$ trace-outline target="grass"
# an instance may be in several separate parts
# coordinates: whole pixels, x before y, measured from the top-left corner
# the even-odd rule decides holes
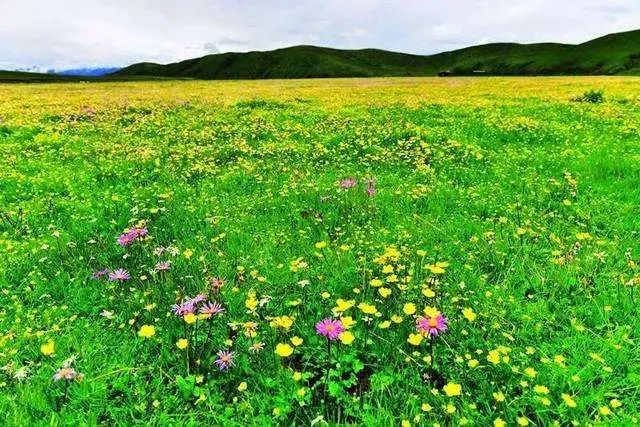
[[[0,410],[7,424],[275,424],[456,425],[596,423],[624,425],[638,423],[640,379],[637,310],[640,162],[640,81],[633,78],[372,79],[229,82],[145,82],[0,86],[0,273]],[[199,293],[222,304],[225,312],[210,318],[173,315],[171,306]],[[448,318],[448,330],[432,339],[417,333],[416,318],[433,316],[434,307]],[[334,315],[351,327],[334,342],[316,334],[315,323]],[[97,270],[125,268],[132,278],[123,282],[90,278]],[[145,226],[149,234],[122,248],[116,240],[124,231]],[[235,366],[223,371],[215,364],[219,350],[233,350]],[[602,103],[574,102],[590,91],[603,91]],[[65,365],[84,378],[51,380]],[[156,271],[159,261],[170,261],[169,271]]]

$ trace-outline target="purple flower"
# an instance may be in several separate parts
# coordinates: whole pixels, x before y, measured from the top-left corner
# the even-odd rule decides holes
[[[117,242],[120,246],[125,247],[130,245],[133,243],[137,236],[135,233],[127,232],[122,234],[118,237]]]
[[[434,316],[420,317],[416,319],[416,328],[423,336],[436,337],[441,333],[446,332],[448,319],[439,313]]]
[[[227,370],[235,365],[233,358],[234,358],[234,352],[226,350],[222,350],[217,353],[217,357],[215,363],[219,368],[221,370]]]
[[[118,237],[117,242],[120,246],[125,247],[130,245],[137,239],[144,237],[148,234],[148,229],[145,227],[135,227],[122,234]]]
[[[369,178],[365,180],[365,191],[367,195],[371,197],[375,195],[376,193],[376,187],[375,189],[376,182],[375,178]]]
[[[109,270],[107,269],[101,269],[103,270],[96,271],[92,274],[91,278],[94,280],[98,280],[109,275]]]
[[[171,263],[168,261],[164,261],[156,264],[155,269],[155,271],[160,272],[162,272],[170,270]]]
[[[214,315],[219,314],[225,311],[225,310],[222,306],[222,305],[217,302],[213,301],[215,302],[207,302],[201,306],[198,313],[206,315],[210,317]]]
[[[327,318],[315,324],[316,332],[320,335],[324,336],[330,340],[334,340],[338,339],[340,334],[345,331],[345,329],[341,321],[335,319]]]
[[[354,188],[357,184],[357,180],[353,177],[348,177],[346,178],[341,180],[340,183],[340,187],[343,189],[347,189]]]
[[[178,316],[185,316],[183,315],[194,313],[195,309],[195,305],[190,301],[192,300],[188,300],[183,302],[182,303],[176,304],[172,307],[172,312]]]
[[[109,281],[126,281],[130,279],[131,277],[129,273],[125,270],[121,268],[109,273]]]

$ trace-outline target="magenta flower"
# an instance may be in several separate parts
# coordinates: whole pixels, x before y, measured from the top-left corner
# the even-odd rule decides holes
[[[420,317],[416,319],[416,328],[423,336],[436,337],[441,333],[446,332],[448,319],[439,313],[434,316]]]
[[[121,268],[109,273],[109,280],[112,281],[126,281],[130,279],[131,277],[129,273],[125,270]]]
[[[234,352],[226,350],[222,350],[217,353],[217,357],[214,363],[217,365],[220,370],[227,370],[235,365],[233,358],[234,358]]]
[[[346,178],[341,180],[340,183],[340,188],[344,189],[348,189],[353,188],[357,185],[357,180],[353,177],[348,177]]]
[[[341,321],[335,319],[327,318],[315,324],[316,332],[320,335],[324,336],[330,340],[336,340],[339,336],[345,329]]]
[[[225,310],[222,306],[222,305],[217,302],[213,301],[215,302],[207,302],[202,305],[199,310],[200,315],[201,314],[208,315],[209,317],[224,312]]]
[[[120,246],[125,247],[130,245],[137,239],[144,237],[148,234],[148,229],[145,227],[136,227],[122,234],[118,237],[117,242]]]

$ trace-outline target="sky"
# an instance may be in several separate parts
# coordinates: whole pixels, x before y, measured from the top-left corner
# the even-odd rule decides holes
[[[577,43],[610,33],[640,28],[640,0],[322,0],[0,0],[0,69],[58,70],[86,67],[123,66],[142,61],[166,63],[220,52],[266,50],[301,44],[308,44],[339,48],[375,48],[419,54],[431,54],[477,44],[500,41],[527,42],[547,41]]]

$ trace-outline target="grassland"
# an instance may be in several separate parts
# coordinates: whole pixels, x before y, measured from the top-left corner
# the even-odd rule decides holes
[[[629,77],[368,79],[211,82],[151,82],[0,85],[0,409],[6,425],[152,424],[159,425],[269,425],[273,424],[464,425],[636,424],[640,410],[640,361],[638,312],[640,195],[640,80]],[[604,103],[578,102],[588,90],[603,90]],[[333,319],[334,334],[315,326],[327,317]]]

